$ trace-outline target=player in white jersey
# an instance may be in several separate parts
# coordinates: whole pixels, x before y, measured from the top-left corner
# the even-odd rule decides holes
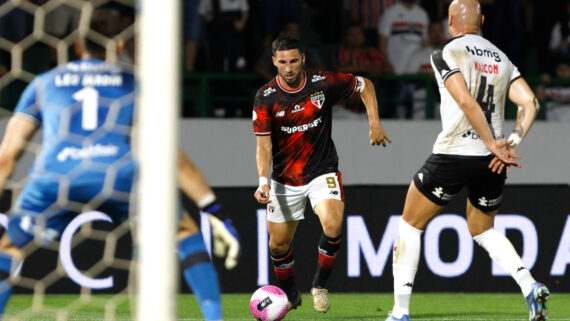
[[[393,68],[395,74],[403,74],[410,58],[414,51],[420,48],[427,39],[427,31],[429,19],[426,11],[412,0],[404,0],[399,3],[393,5],[382,15],[379,21],[378,31],[379,37],[379,48],[383,55],[386,57]]]
[[[409,303],[420,256],[421,234],[431,219],[438,214],[462,187],[467,185],[468,193],[466,214],[469,231],[477,243],[484,248],[497,263],[515,279],[526,298],[531,321],[547,319],[546,301],[550,293],[544,285],[535,281],[508,239],[492,227],[501,201],[504,182],[511,165],[520,167],[516,160],[515,149],[528,132],[539,109],[538,100],[518,71],[505,54],[477,33],[483,21],[478,0],[454,0],[449,7],[449,28],[453,38],[432,54],[432,66],[435,72],[441,95],[441,114],[443,129],[437,139],[431,155],[414,177],[408,192],[393,254],[394,295],[395,301],[391,316],[386,320],[409,320]],[[504,139],[503,133],[505,100],[507,96],[519,107],[515,128],[508,141]]]
[[[378,44],[381,54],[387,59],[395,74],[399,75],[405,73],[408,62],[413,53],[418,49],[426,42],[429,19],[426,11],[413,0],[401,0],[389,8],[379,19],[378,30],[379,39]],[[387,99],[397,101],[406,101],[409,94],[409,86],[403,81],[397,81],[384,84]],[[412,105],[405,103],[390,103],[384,105],[381,111],[381,117],[390,117],[407,118],[411,117],[412,109]]]

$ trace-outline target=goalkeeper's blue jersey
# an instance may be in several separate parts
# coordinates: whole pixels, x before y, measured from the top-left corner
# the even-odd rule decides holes
[[[112,181],[110,187],[124,191],[130,191],[132,177],[134,170],[134,162],[131,154],[130,139],[134,109],[134,75],[118,65],[95,59],[82,59],[64,64],[36,77],[23,93],[15,110],[16,117],[24,117],[43,126],[42,148],[33,165],[30,178],[34,180],[60,182],[64,179],[71,186],[83,186],[92,182],[102,182],[106,179]],[[122,179],[130,181],[125,184],[119,183]]]

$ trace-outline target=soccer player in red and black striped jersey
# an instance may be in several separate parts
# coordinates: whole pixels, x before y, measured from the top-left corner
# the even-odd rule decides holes
[[[338,169],[338,157],[331,137],[332,107],[335,103],[354,94],[360,94],[368,113],[370,144],[384,146],[391,141],[380,124],[375,90],[371,80],[350,74],[326,72],[309,73],[304,70],[305,55],[297,38],[286,33],[277,38],[272,44],[273,62],[279,74],[271,81],[259,89],[255,99],[253,111],[253,125],[257,140],[256,160],[259,179],[259,187],[254,195],[258,202],[267,205],[268,230],[270,235],[269,246],[276,276],[282,289],[287,293],[291,309],[301,304],[301,295],[294,282],[294,259],[291,245],[298,222],[303,219],[306,202],[310,200],[313,210],[319,217],[324,232],[318,245],[319,255],[317,270],[312,286],[313,305],[317,311],[326,312],[330,307],[327,295],[326,285],[341,243],[341,231],[343,219],[344,203],[341,175]],[[272,160],[273,164],[271,182],[268,178]]]

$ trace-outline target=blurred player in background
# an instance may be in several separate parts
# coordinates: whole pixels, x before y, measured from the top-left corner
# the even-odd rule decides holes
[[[294,258],[291,245],[299,220],[303,220],[306,202],[309,198],[314,211],[319,217],[323,231],[318,247],[319,253],[318,264],[311,291],[314,307],[317,311],[326,312],[330,307],[326,286],[340,246],[344,206],[344,198],[341,175],[338,169],[338,158],[331,136],[332,106],[340,100],[359,93],[368,113],[370,144],[386,146],[386,142],[391,142],[380,123],[375,90],[371,80],[350,74],[326,72],[309,73],[304,70],[305,55],[297,37],[283,33],[272,44],[273,62],[279,72],[276,77],[258,90],[253,107],[253,125],[257,141],[256,159],[260,185],[254,195],[258,203],[267,204],[267,214],[270,251],[275,273],[281,288],[287,293],[291,309],[301,305],[302,299],[294,280]],[[271,162],[273,160],[272,181],[268,182]]]
[[[441,114],[443,129],[436,140],[432,154],[414,176],[408,192],[393,254],[394,296],[395,302],[391,316],[386,320],[409,320],[409,304],[420,255],[422,233],[427,225],[465,185],[468,189],[466,216],[469,230],[475,241],[486,250],[497,263],[515,279],[526,299],[531,321],[547,319],[546,301],[549,297],[549,291],[543,284],[536,282],[508,239],[493,228],[494,220],[501,202],[504,183],[511,166],[521,167],[516,161],[515,149],[531,128],[539,108],[538,100],[516,68],[505,54],[491,43],[477,34],[484,18],[481,14],[480,5],[477,0],[454,0],[449,7],[449,28],[453,38],[432,54],[431,58],[441,96]],[[519,108],[514,131],[506,141],[503,135],[505,102],[507,95]]]
[[[134,110],[134,75],[118,65],[105,62],[105,48],[89,39],[84,39],[75,45],[81,59],[65,64],[37,77],[25,90],[8,125],[0,149],[0,191],[4,189],[15,167],[18,158],[36,129],[43,125],[43,147],[34,164],[28,181],[11,212],[9,225],[0,242],[0,313],[2,313],[11,294],[9,279],[11,269],[37,246],[46,245],[55,239],[74,217],[85,210],[99,210],[109,215],[116,224],[128,217],[136,166],[131,145]],[[186,281],[195,294],[206,320],[222,320],[220,292],[216,273],[196,224],[186,213],[181,213],[177,238],[182,268]],[[231,269],[236,265],[239,252],[239,242],[230,221],[218,218],[221,206],[200,172],[184,153],[180,150],[178,176],[180,187],[209,217],[214,238],[214,253],[226,256],[225,267]],[[90,24],[91,30],[111,38],[121,31],[120,12],[112,5],[108,4],[94,10]]]

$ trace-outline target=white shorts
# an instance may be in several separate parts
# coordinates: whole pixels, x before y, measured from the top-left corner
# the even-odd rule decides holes
[[[270,200],[273,201],[267,205],[267,220],[277,223],[300,220],[304,219],[304,214],[307,198],[309,198],[313,209],[321,200],[328,199],[335,199],[344,202],[344,194],[342,185],[341,172],[330,173],[319,176],[312,180],[308,185],[296,186],[285,185],[275,181],[271,182]]]

